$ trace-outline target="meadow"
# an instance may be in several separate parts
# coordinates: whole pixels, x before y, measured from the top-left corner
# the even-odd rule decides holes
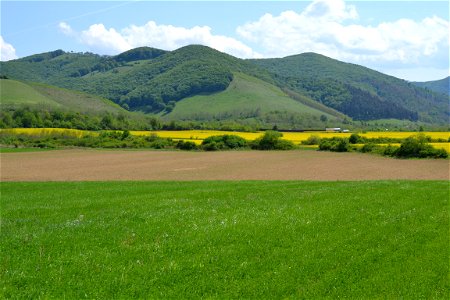
[[[2,219],[0,279],[0,298],[49,298],[59,299],[102,298],[190,298],[288,298],[309,299],[326,298],[449,299],[449,210],[449,181],[408,181],[322,182],[276,181],[198,182],[33,182],[1,182],[2,200]]]

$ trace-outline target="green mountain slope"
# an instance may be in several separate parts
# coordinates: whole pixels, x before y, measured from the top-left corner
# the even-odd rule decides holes
[[[59,108],[61,105],[57,102],[43,95],[29,85],[25,83],[13,80],[5,79],[0,79],[0,89],[1,105],[10,107],[13,106],[43,106],[53,108]]]
[[[139,110],[155,113],[163,111],[168,107],[173,107],[173,103],[187,97],[203,93],[210,93],[225,90],[228,86],[232,79],[232,72],[241,72],[270,81],[271,77],[267,72],[252,64],[204,46],[192,45],[170,52],[149,48],[139,48],[131,50],[114,57],[104,57],[88,53],[80,54],[68,53],[57,51],[21,59],[2,64],[2,74],[15,79],[36,81],[82,91],[102,96],[133,110]]]
[[[405,81],[356,65],[345,63],[312,53],[307,53],[279,59],[242,60],[201,45],[191,45],[172,51],[167,51],[146,47],[137,48],[115,56],[102,56],[90,53],[69,53],[59,50],[0,63],[2,76],[28,82],[36,82],[79,91],[109,99],[128,110],[155,114],[174,119],[212,119],[257,118],[269,123],[276,123],[280,120],[305,124],[299,116],[307,114],[311,119],[324,114],[329,120],[330,116],[343,120],[347,115],[356,120],[394,119],[440,123],[447,122],[449,115],[449,98],[419,87]],[[64,105],[68,107],[71,101],[80,102],[69,97]],[[273,92],[276,85],[277,92]]]
[[[91,114],[108,112],[111,113],[127,113],[124,109],[118,105],[106,99],[84,93],[56,87],[44,84],[21,82],[15,80],[5,79],[0,79],[1,93],[1,101],[2,107],[10,109],[22,107],[39,108],[43,108],[51,110],[61,110],[78,112]]]
[[[420,82],[413,82],[413,84],[419,87],[428,89],[437,93],[438,93],[446,95],[450,95],[450,76],[443,79],[434,81]]]
[[[291,98],[279,88],[269,83],[257,78],[241,73],[234,73],[232,82],[225,91],[207,95],[199,95],[183,99],[177,103],[173,111],[164,117],[168,119],[185,120],[198,120],[203,121],[235,119],[259,119],[264,120],[268,123],[279,123],[285,126],[292,126],[291,121],[305,125],[316,123],[323,115],[327,118],[335,118],[331,114],[306,105]]]
[[[448,98],[417,87],[403,80],[383,74],[361,66],[342,62],[320,55],[312,53],[306,53],[283,58],[255,60],[250,60],[255,64],[270,71],[279,84],[311,98],[350,116],[360,120],[369,120],[390,118],[412,120],[419,120],[427,122],[446,122],[449,116]]]

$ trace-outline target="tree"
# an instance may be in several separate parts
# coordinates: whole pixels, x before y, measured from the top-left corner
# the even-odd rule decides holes
[[[287,150],[292,149],[295,147],[293,143],[289,141],[280,139],[283,135],[279,131],[267,130],[263,136],[253,141],[252,146],[253,149],[264,150]]]
[[[113,129],[113,119],[111,115],[110,114],[106,114],[102,119],[100,123],[103,129]]]
[[[362,141],[362,137],[356,133],[353,133],[349,138],[349,143],[352,144],[356,144],[361,142]]]

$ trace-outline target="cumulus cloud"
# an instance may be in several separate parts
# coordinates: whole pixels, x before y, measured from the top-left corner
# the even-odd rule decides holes
[[[74,32],[70,25],[64,22],[60,22],[58,25],[59,30],[64,34],[67,35],[73,35],[74,33]]]
[[[81,32],[80,39],[81,42],[87,45],[91,48],[103,53],[109,54],[113,54],[122,52],[133,48],[122,35],[113,28],[106,29],[103,24],[92,24],[88,29]]]
[[[106,54],[116,54],[136,47],[147,46],[168,50],[173,50],[191,44],[202,44],[239,57],[247,58],[262,57],[257,53],[243,43],[233,38],[220,35],[214,35],[211,28],[207,26],[197,26],[190,28],[179,27],[170,25],[160,25],[151,20],[142,26],[132,25],[120,30],[113,28],[107,28],[102,24],[94,24],[76,35],[81,43],[87,45],[94,51]],[[59,25],[60,30],[67,35],[73,35],[74,32],[68,24],[61,22]]]
[[[16,54],[16,51],[14,47],[10,44],[4,41],[3,37],[1,35],[0,37],[0,61],[6,61],[16,59],[18,58]]]
[[[418,63],[423,60],[429,60],[437,56],[448,55],[449,43],[449,22],[441,18],[434,16],[418,21],[407,19],[401,19],[391,22],[383,22],[373,26],[358,25],[358,14],[355,6],[346,4],[344,0],[315,0],[301,12],[286,11],[277,16],[266,14],[256,21],[247,23],[237,28],[238,35],[248,41],[262,46],[264,54],[271,57],[278,57],[307,52],[317,52],[337,59],[372,65],[385,62],[394,62],[402,64]]]

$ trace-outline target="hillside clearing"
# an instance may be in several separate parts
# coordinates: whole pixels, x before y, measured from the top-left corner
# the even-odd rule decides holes
[[[130,114],[118,105],[106,99],[96,96],[77,91],[61,88],[40,83],[28,82],[24,82],[8,79],[0,79],[2,106],[17,108],[23,107],[44,108],[51,110],[70,110],[74,112],[93,113],[117,113]]]
[[[256,78],[240,73],[235,73],[233,80],[225,91],[209,95],[198,95],[181,100],[176,105],[173,111],[165,117],[169,119],[189,119],[228,118],[232,116],[236,118],[253,118],[272,111],[297,113],[300,114],[308,114],[318,117],[325,115],[330,118],[334,118],[325,112],[320,111],[305,105],[288,97],[280,88]]]
[[[0,79],[0,84],[1,104],[7,106],[11,105],[18,106],[22,106],[26,105],[31,106],[39,106],[55,108],[60,108],[61,106],[58,102],[53,99],[47,97],[38,91],[28,84],[19,81],[11,80]]]
[[[39,152],[1,153],[1,181],[46,181],[123,180],[371,180],[394,179],[424,179],[449,180],[449,160],[402,160],[356,153],[336,153],[312,151],[248,151],[202,152],[106,150],[83,150],[59,150]]]

